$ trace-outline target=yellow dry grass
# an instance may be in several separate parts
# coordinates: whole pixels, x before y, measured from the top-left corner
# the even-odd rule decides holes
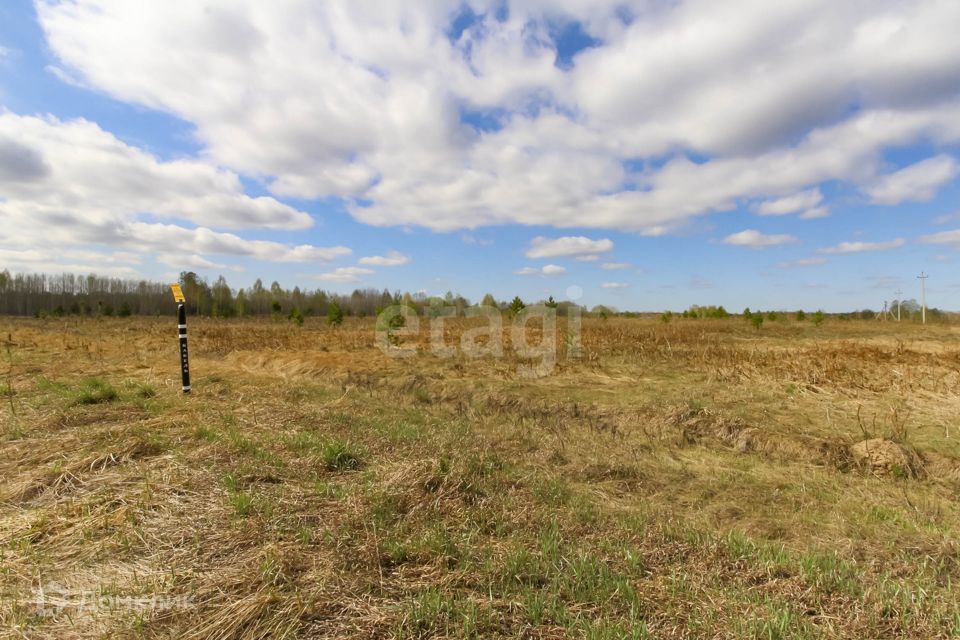
[[[501,359],[430,356],[428,326],[398,342],[422,349],[415,358],[390,358],[374,347],[374,321],[350,319],[341,328],[262,321],[190,320],[194,394],[181,396],[172,319],[46,320],[3,319],[0,388],[0,634],[11,637],[286,638],[338,637],[681,638],[953,637],[960,633],[960,599],[954,586],[960,574],[960,343],[957,328],[872,322],[768,323],[758,332],[737,318],[724,321],[584,320],[581,358],[569,360],[563,321],[557,336],[559,363],[550,377],[523,377],[506,328]],[[446,339],[452,345],[476,320],[447,320]]]

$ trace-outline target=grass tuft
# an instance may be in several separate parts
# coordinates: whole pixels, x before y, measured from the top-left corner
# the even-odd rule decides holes
[[[92,405],[116,401],[119,397],[119,393],[110,384],[99,378],[88,378],[82,382],[80,388],[74,396],[72,403],[74,405]]]
[[[335,439],[325,442],[319,449],[320,458],[327,470],[332,471],[350,471],[360,469],[362,465],[362,455],[359,449],[347,441]]]

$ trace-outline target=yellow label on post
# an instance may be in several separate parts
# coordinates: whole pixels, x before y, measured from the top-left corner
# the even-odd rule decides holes
[[[185,298],[180,285],[178,284],[171,284],[170,288],[176,302],[181,303],[185,303]]]

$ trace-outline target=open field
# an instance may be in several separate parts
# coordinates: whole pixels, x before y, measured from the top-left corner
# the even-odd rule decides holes
[[[867,322],[767,322],[759,332],[740,320],[584,319],[581,358],[570,360],[564,343],[553,375],[532,379],[517,374],[521,361],[508,346],[503,358],[388,357],[374,346],[374,321],[350,319],[340,328],[279,322],[191,320],[192,396],[180,395],[175,322],[171,319],[33,320],[0,318],[0,598],[0,634],[8,637],[343,638],[492,637],[525,638],[945,638],[960,634],[960,327]],[[455,319],[446,326],[451,344],[469,321]]]

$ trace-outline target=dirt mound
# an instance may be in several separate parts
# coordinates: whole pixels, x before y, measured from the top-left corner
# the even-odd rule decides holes
[[[901,444],[884,438],[873,438],[853,444],[850,448],[850,452],[855,462],[864,468],[881,475],[889,475],[916,478],[924,477],[925,473],[922,460],[915,452]]]

